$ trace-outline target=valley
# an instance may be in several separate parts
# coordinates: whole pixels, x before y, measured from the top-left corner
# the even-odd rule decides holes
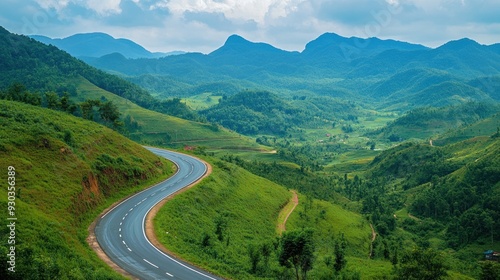
[[[411,277],[435,279],[485,279],[487,271],[500,271],[497,263],[484,261],[483,251],[500,249],[500,98],[500,54],[498,44],[482,45],[469,39],[455,40],[435,48],[393,40],[348,38],[330,32],[307,43],[303,51],[284,51],[266,43],[255,43],[232,34],[221,47],[207,54],[193,53],[159,56],[137,47],[126,53],[112,53],[89,55],[74,46],[63,51],[35,40],[2,29],[0,33],[0,122],[0,167],[14,165],[19,172],[17,202],[29,225],[19,230],[19,256],[32,262],[21,264],[23,274],[8,274],[11,279],[27,279],[38,273],[44,278],[81,279],[118,279],[124,277],[111,269],[95,255],[85,241],[88,226],[100,212],[113,203],[173,175],[175,165],[147,151],[141,145],[160,147],[199,157],[214,167],[210,176],[166,202],[153,219],[155,236],[172,254],[219,277],[230,279],[405,279]],[[346,57],[345,46],[353,46],[355,41],[364,45]],[[303,244],[298,257],[288,250],[297,243]],[[82,45],[92,39],[80,34]],[[415,267],[429,275],[415,274]],[[4,194],[0,204],[8,204]]]

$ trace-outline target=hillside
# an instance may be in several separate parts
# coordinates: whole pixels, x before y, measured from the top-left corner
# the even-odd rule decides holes
[[[120,277],[98,259],[86,242],[87,228],[93,219],[105,208],[116,201],[173,174],[174,169],[173,165],[106,127],[64,113],[13,102],[0,100],[0,166],[6,171],[0,176],[3,181],[7,183],[7,167],[12,166],[15,172],[10,174],[15,178],[15,208],[13,212],[16,218],[16,274],[7,274],[7,247],[1,246],[2,275],[8,275],[7,279],[32,279],[36,277],[47,279],[94,279],[98,278],[119,279]],[[0,202],[3,208],[7,209],[7,188],[2,188]],[[6,227],[1,227],[1,236],[6,240],[11,231]],[[7,217],[7,213],[3,212],[4,221]]]
[[[243,279],[251,279],[250,265],[247,259],[248,251],[251,246],[259,248],[265,244],[270,247],[276,236],[276,229],[278,214],[281,208],[287,203],[291,196],[285,188],[252,174],[245,170],[219,160],[211,159],[213,170],[211,176],[205,179],[195,188],[190,189],[180,194],[170,201],[160,210],[155,219],[155,227],[156,233],[160,240],[168,248],[185,259],[198,264],[221,275]]]
[[[211,158],[214,169],[210,177],[203,180],[198,187],[186,191],[164,205],[155,219],[156,232],[162,242],[170,250],[186,259],[231,278],[244,279],[271,279],[291,277],[290,271],[280,269],[277,259],[278,234],[276,230],[278,223],[278,214],[292,196],[284,187],[252,174],[236,165]],[[290,231],[311,226],[317,228],[314,240],[318,247],[318,255],[322,257],[332,253],[335,241],[342,231],[346,233],[349,250],[349,257],[365,257],[369,243],[370,229],[362,216],[323,201],[311,200],[310,204],[305,196],[300,196],[298,209],[293,212],[289,223]],[[314,265],[318,270],[312,270],[310,275],[323,273],[325,269],[322,265],[322,258],[318,258]],[[264,250],[269,251],[254,262],[249,257],[253,249],[258,254]],[[335,225],[335,229],[332,233],[330,225]],[[317,222],[320,226],[312,225]],[[352,224],[356,224],[355,228],[351,227]]]

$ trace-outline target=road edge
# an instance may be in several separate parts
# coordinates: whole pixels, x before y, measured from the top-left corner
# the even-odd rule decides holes
[[[203,269],[194,263],[187,261],[183,259],[178,255],[166,248],[165,245],[160,242],[159,241],[154,230],[154,225],[153,221],[158,212],[165,204],[176,196],[188,190],[193,187],[199,183],[205,178],[209,176],[212,172],[212,166],[207,162],[197,157],[190,155],[200,161],[206,166],[206,170],[204,175],[194,182],[182,189],[168,196],[158,203],[150,210],[146,216],[145,223],[145,228],[146,238],[158,249],[164,253],[191,265],[198,268]]]

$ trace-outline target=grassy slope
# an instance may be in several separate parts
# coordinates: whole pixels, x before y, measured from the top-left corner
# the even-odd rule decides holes
[[[44,279],[83,279],[120,278],[103,263],[86,244],[87,228],[91,222],[103,209],[122,197],[137,191],[172,174],[174,168],[172,164],[154,155],[135,143],[105,127],[63,113],[8,101],[0,101],[0,181],[7,183],[7,166],[14,166],[16,170],[16,215],[18,219],[16,228],[17,272],[9,277],[15,279],[36,279],[36,275]],[[0,205],[4,222],[7,214],[7,187],[0,189]],[[5,266],[6,248],[1,246],[2,270]],[[1,228],[2,239],[6,240],[6,227]],[[106,162],[103,158],[103,154],[108,155],[107,159],[114,162]],[[98,170],[95,164],[100,164],[102,168]]]
[[[145,109],[133,103],[128,100],[101,89],[97,87],[83,78],[81,78],[77,81],[78,85],[78,101],[82,101],[85,99],[99,99],[103,96],[117,105],[123,117],[127,115],[131,116],[139,123],[140,127],[139,131],[131,134],[131,138],[140,142],[159,145],[177,146],[190,145],[194,146],[201,145],[216,149],[260,149],[261,147],[248,138],[222,128],[215,130],[208,124],[190,121],[170,116]]]
[[[260,177],[254,175],[245,170],[225,162],[215,161],[213,165],[213,173],[196,187],[189,190],[179,195],[164,206],[155,218],[155,227],[156,233],[162,243],[167,245],[169,249],[186,259],[210,270],[235,279],[246,279],[251,278],[249,271],[250,267],[247,250],[250,244],[258,245],[271,242],[277,237],[276,230],[278,215],[281,209],[290,199],[291,195],[285,188]],[[227,215],[227,229],[221,243],[215,234],[215,223],[217,219]],[[211,246],[203,247],[200,242],[205,234],[209,234]]]
[[[362,215],[346,210],[339,206],[328,202],[308,199],[305,196],[299,195],[299,205],[292,214],[289,219],[287,225],[287,230],[298,229],[304,227],[310,227],[315,229],[315,240],[317,248],[317,259],[314,267],[309,276],[313,279],[324,277],[328,277],[329,273],[332,269],[327,267],[325,263],[325,258],[333,256],[335,243],[343,233],[347,242],[346,253],[348,260],[348,268],[352,270],[356,270],[360,272],[362,277],[371,277],[390,274],[390,263],[375,261],[368,259],[371,235],[371,230],[368,222],[364,219]]]

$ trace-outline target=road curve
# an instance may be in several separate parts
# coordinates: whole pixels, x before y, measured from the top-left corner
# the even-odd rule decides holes
[[[177,164],[178,169],[177,173],[168,179],[131,197],[114,207],[99,219],[95,228],[95,234],[99,245],[111,260],[126,271],[140,279],[178,279],[193,280],[222,279],[163,253],[147,239],[145,232],[145,219],[148,212],[158,203],[166,197],[189,185],[199,179],[206,173],[207,169],[204,163],[193,157],[186,155],[161,149],[146,147],[149,151],[166,158]]]

